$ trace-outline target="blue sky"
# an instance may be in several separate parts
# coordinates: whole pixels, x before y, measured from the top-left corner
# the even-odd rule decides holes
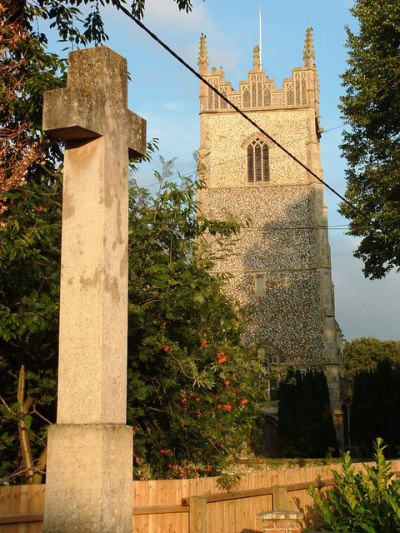
[[[346,162],[341,158],[339,147],[343,125],[338,108],[339,98],[343,91],[339,77],[346,67],[345,24],[356,27],[356,22],[350,15],[351,0],[207,0],[194,0],[193,13],[179,12],[173,0],[146,0],[146,14],[143,22],[192,66],[196,68],[200,33],[206,33],[210,66],[223,67],[226,77],[236,89],[240,80],[247,78],[247,71],[252,68],[252,49],[259,40],[259,8],[262,12],[262,61],[269,77],[274,79],[277,86],[281,86],[282,79],[291,75],[291,68],[303,65],[303,51],[306,27],[312,27],[320,87],[321,126],[325,129],[321,142],[324,179],[342,195],[345,189],[344,171]],[[148,121],[148,138],[159,137],[160,154],[166,159],[176,158],[176,173],[191,174],[195,167],[192,155],[199,143],[198,94],[199,81],[123,14],[105,6],[102,11],[109,39],[108,46],[127,58],[132,79],[129,85],[129,107]],[[355,239],[345,235],[343,230],[331,229],[330,236],[337,319],[347,339],[370,335],[382,339],[400,339],[400,275],[392,273],[383,280],[367,281],[362,274],[362,263],[351,255],[357,244]],[[329,224],[334,226],[347,224],[337,212],[338,198],[326,189],[325,197],[329,212]],[[140,184],[154,187],[153,169],[159,169],[158,160],[139,170],[138,180]]]

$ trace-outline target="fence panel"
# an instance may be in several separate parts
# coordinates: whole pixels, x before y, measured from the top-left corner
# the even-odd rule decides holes
[[[0,525],[0,533],[42,533],[42,521],[37,519],[43,514],[44,506],[45,485],[20,485],[20,486],[4,487],[0,487],[0,517],[5,516],[24,515],[26,520],[34,520],[18,524]]]
[[[245,532],[258,533],[257,513],[273,510],[272,486],[287,486],[287,504],[288,510],[304,512],[305,518],[304,525],[308,527],[315,525],[315,513],[312,499],[308,492],[309,483],[332,479],[331,469],[341,470],[341,465],[331,465],[318,467],[295,467],[282,469],[256,471],[245,475],[235,488],[235,493],[228,493],[217,486],[216,478],[206,478],[179,480],[137,481],[133,482],[132,498],[133,508],[132,533],[189,533],[189,505],[182,506],[182,499],[188,500],[192,496],[208,496],[207,511],[207,523],[208,533],[241,533]],[[38,515],[43,515],[45,486],[41,485],[0,487],[0,528],[0,533],[42,533],[42,521],[38,522]],[[21,523],[13,524],[1,523],[12,515],[18,515]],[[400,460],[396,460],[391,462],[393,471],[400,471]],[[363,468],[361,464],[355,464],[356,471]],[[250,490],[255,492],[245,494]],[[31,522],[25,520],[37,520]]]

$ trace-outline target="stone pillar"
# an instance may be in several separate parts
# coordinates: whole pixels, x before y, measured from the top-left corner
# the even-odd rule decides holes
[[[132,429],[126,425],[128,224],[128,151],[137,155],[145,153],[146,135],[145,121],[127,109],[127,69],[125,59],[106,47],[100,47],[70,53],[67,89],[46,92],[44,97],[43,128],[47,133],[65,142],[63,200],[58,391],[57,422],[49,431],[44,529],[46,533],[96,532],[100,533],[130,533],[132,529]]]

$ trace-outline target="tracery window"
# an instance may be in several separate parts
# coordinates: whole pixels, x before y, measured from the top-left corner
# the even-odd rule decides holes
[[[246,87],[243,92],[243,107],[246,108],[250,107],[250,93],[248,89]]]
[[[257,138],[248,145],[247,150],[247,169],[248,173],[247,178],[249,183],[265,182],[270,180],[269,165],[269,148],[266,143]]]

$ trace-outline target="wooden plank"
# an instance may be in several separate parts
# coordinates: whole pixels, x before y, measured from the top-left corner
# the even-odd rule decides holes
[[[36,522],[43,522],[44,514],[10,514],[8,515],[4,515],[0,516],[0,525],[11,524],[22,524]]]
[[[31,489],[32,485],[25,486],[22,486],[22,488],[20,495],[20,499],[18,512],[23,515],[27,515],[31,514],[30,509],[30,505]],[[19,525],[18,533],[29,533],[29,523],[24,523]]]
[[[268,495],[272,494],[272,487],[265,487],[261,488],[253,489],[231,492],[223,493],[205,494],[206,500],[207,498],[207,503],[221,502],[245,498],[261,496]],[[189,505],[189,498],[182,498],[182,506]],[[308,483],[307,486],[308,489]]]
[[[224,503],[225,508],[225,512],[224,529],[225,533],[236,532],[237,530],[236,526],[235,507],[237,504],[240,508],[243,502],[239,501],[229,500]]]
[[[135,506],[133,509],[133,516],[164,514],[177,513],[189,513],[189,506],[176,505],[172,504],[167,504],[163,505],[141,506]]]
[[[323,487],[333,486],[335,483],[334,477],[330,479],[313,481],[299,483],[288,485],[286,487],[286,491],[289,492],[308,489],[311,486],[322,488]]]
[[[149,504],[149,483],[145,481],[134,481],[133,484],[133,502],[132,500],[133,509],[136,507],[145,506]],[[150,515],[142,515],[140,516],[133,513],[132,528],[132,533],[145,533],[150,531]]]

